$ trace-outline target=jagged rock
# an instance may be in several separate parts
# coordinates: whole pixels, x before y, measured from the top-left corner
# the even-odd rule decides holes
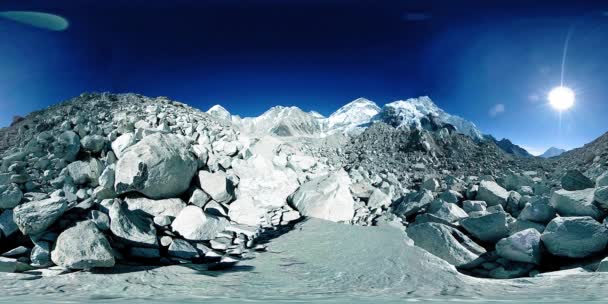
[[[490,181],[482,181],[479,186],[479,188],[476,197],[477,200],[485,201],[488,206],[501,205],[505,208],[509,194],[509,192],[500,186],[496,182]]]
[[[180,258],[186,259],[190,259],[198,257],[198,253],[197,249],[188,242],[184,240],[180,239],[174,239],[169,246],[168,251],[169,255]]]
[[[605,172],[596,179],[596,187],[603,187],[608,186],[608,172]]]
[[[552,220],[556,215],[556,211],[550,204],[548,198],[541,198],[530,202],[526,204],[524,208],[520,213],[517,220],[531,221],[545,224]]]
[[[242,197],[250,197],[257,208],[267,211],[284,206],[287,202],[287,197],[293,193],[298,188],[299,184],[296,176],[291,169],[280,169],[276,167],[262,156],[256,154],[247,159],[235,159],[232,163],[233,172],[239,177],[239,199]]]
[[[435,223],[423,223],[410,226],[406,231],[408,236],[414,241],[415,245],[424,249],[438,257],[457,267],[467,268],[481,262],[480,256],[486,252],[484,248],[478,245],[458,230],[443,224]]]
[[[505,176],[504,179],[503,185],[506,190],[511,191],[517,191],[522,187],[530,187],[534,186],[535,182],[532,178],[526,175],[520,174],[516,174],[512,173]]]
[[[103,164],[98,159],[92,158],[88,161],[77,161],[72,163],[67,166],[68,171],[73,180],[75,184],[79,185],[88,183],[95,188],[99,183],[99,179],[104,169]]]
[[[427,179],[422,183],[421,188],[422,189],[428,190],[432,192],[436,192],[439,189],[440,185],[439,181],[435,178],[431,178]]]
[[[594,195],[594,201],[598,203],[602,208],[607,209],[608,209],[608,186],[604,186],[596,189],[595,188]]]
[[[468,213],[479,211],[485,211],[487,207],[487,205],[485,201],[481,201],[465,200],[463,203],[463,210]]]
[[[569,191],[584,190],[584,189],[593,188],[596,184],[590,179],[577,170],[568,170],[566,174],[561,179],[562,188]]]
[[[234,198],[234,187],[231,181],[227,178],[226,173],[222,171],[218,171],[213,173],[206,171],[199,171],[198,176],[199,183],[203,191],[211,196],[212,199],[219,203],[227,203],[231,202]]]
[[[18,185],[14,183],[10,183],[6,185],[0,185],[0,209],[8,209],[13,208],[18,205],[23,197],[23,194]]]
[[[2,211],[0,215],[0,232],[6,237],[10,236],[14,233],[19,230],[19,229],[15,222],[14,223],[13,214],[13,210],[9,209]]]
[[[114,266],[115,262],[110,244],[106,238],[97,228],[93,222],[89,221],[84,221],[71,228],[67,229],[59,235],[55,247],[51,253],[51,258],[54,263],[61,266],[72,269],[89,269],[97,267],[110,267]]]
[[[114,140],[111,145],[113,151],[118,159],[122,158],[124,151],[129,147],[136,143],[135,135],[132,133],[125,133]]]
[[[367,183],[359,182],[355,183],[352,183],[349,187],[353,196],[360,199],[364,201],[367,201],[370,197],[374,191],[375,189],[373,186]]]
[[[529,263],[540,264],[541,252],[541,234],[535,229],[530,228],[516,233],[506,238],[501,239],[496,245],[496,250],[498,255],[504,258],[512,261]]]
[[[552,205],[561,216],[590,216],[597,220],[601,220],[605,215],[603,211],[594,204],[594,189],[590,188],[576,191],[559,190],[554,192],[551,198],[550,204]]]
[[[190,152],[189,147],[185,138],[177,135],[156,133],[145,137],[138,143],[126,149],[116,165],[115,188],[118,194],[130,192],[139,192],[152,199],[170,198],[178,196],[187,190],[190,185],[191,179],[195,175],[198,165],[197,161]]]
[[[599,264],[596,270],[596,272],[608,272],[608,257],[607,257],[603,259],[602,259]]]
[[[155,200],[142,197],[136,198],[132,197],[130,198],[126,198],[125,202],[129,210],[133,211],[138,210],[143,212],[151,217],[162,216],[167,216],[175,218],[179,214],[182,209],[186,207],[186,203],[178,198],[163,199]]]
[[[127,204],[119,200],[115,200],[109,209],[110,225],[110,230],[116,237],[125,242],[132,245],[146,247],[158,247],[158,241],[156,235],[156,231],[151,216],[140,210],[129,211]]]
[[[442,192],[439,196],[439,198],[449,203],[456,204],[463,199],[463,195],[454,190],[447,190],[449,191]]]
[[[226,219],[206,214],[200,207],[192,206],[187,206],[181,211],[171,225],[174,231],[178,233],[187,240],[198,241],[210,240],[216,237],[219,233],[225,229],[229,222]]]
[[[437,199],[432,202],[427,210],[427,214],[433,215],[446,221],[450,223],[454,223],[469,216],[467,213],[455,204],[446,202],[440,199]]]
[[[24,246],[20,246],[3,253],[2,256],[7,257],[15,257],[19,256],[24,255],[30,252],[30,249]]]
[[[232,203],[230,205],[228,213],[228,217],[233,221],[237,223],[252,226],[258,226],[262,224],[267,213],[266,209],[259,207],[256,200],[249,196],[242,196]]]
[[[22,233],[28,235],[35,235],[44,231],[58,219],[67,210],[67,202],[62,197],[51,197],[51,198],[38,201],[26,202],[14,208],[13,213],[14,222]]]
[[[85,151],[89,151],[93,153],[97,153],[101,152],[104,148],[106,144],[106,140],[103,136],[97,135],[87,135],[81,139],[81,143],[82,147]]]
[[[71,162],[75,160],[80,150],[81,145],[80,142],[80,138],[77,134],[72,131],[65,131],[59,136],[57,141],[58,145],[55,148],[55,152],[58,156],[63,157],[66,161]]]
[[[51,246],[49,242],[43,241],[37,241],[35,245],[30,254],[31,266],[38,267],[47,267],[53,265],[51,258],[51,252],[50,250]]]
[[[419,212],[422,209],[427,207],[432,202],[434,198],[431,192],[427,191],[422,191],[420,192],[410,193],[400,201],[394,212],[398,215],[404,217],[408,217]]]
[[[519,219],[515,221],[508,224],[509,226],[509,235],[512,235],[518,232],[528,229],[534,229],[538,231],[539,233],[543,233],[545,229],[545,225],[535,222],[525,220],[521,220]]]
[[[557,217],[550,222],[541,236],[541,239],[545,247],[552,255],[574,258],[583,258],[603,251],[608,241],[608,231],[606,227],[589,216],[581,217]]]
[[[372,209],[382,208],[386,208],[387,207],[392,203],[391,198],[379,189],[375,188],[372,192],[372,193],[369,197],[367,202],[367,206]]]
[[[213,200],[210,200],[203,208],[204,212],[215,216],[225,217],[229,216],[224,208],[221,204]]]
[[[290,197],[290,201],[293,207],[299,211],[304,216],[313,217],[337,222],[342,221],[350,221],[354,215],[354,201],[349,191],[350,179],[345,171],[341,170],[327,175],[315,178],[301,185],[299,189]]]
[[[96,210],[91,210],[89,217],[91,221],[95,224],[98,229],[102,231],[106,231],[110,229],[110,219],[108,215],[100,211]]]
[[[192,194],[190,196],[188,203],[203,208],[206,203],[210,201],[211,197],[208,194],[201,190],[197,188],[196,188],[192,190]]]
[[[494,242],[508,235],[508,230],[506,214],[503,212],[495,212],[476,216],[472,214],[467,218],[460,221],[461,226],[468,232],[478,239],[487,242]]]

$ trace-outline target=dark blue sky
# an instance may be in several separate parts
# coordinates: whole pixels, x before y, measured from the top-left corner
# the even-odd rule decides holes
[[[69,20],[70,25],[66,31],[54,32],[0,19],[0,125],[8,125],[14,114],[22,115],[87,91],[135,92],[151,96],[167,96],[203,109],[218,103],[240,116],[258,115],[273,105],[294,105],[328,115],[342,105],[362,95],[380,104],[427,94],[442,108],[476,123],[483,132],[507,138],[534,151],[552,146],[571,148],[587,143],[607,131],[608,93],[608,5],[597,1],[405,1],[310,0],[306,1],[177,1],[164,3],[149,1],[105,1],[101,4],[90,1],[8,1],[0,2],[0,11],[31,10],[58,14]],[[566,64],[565,83],[577,92],[577,104],[563,115],[560,129],[558,114],[547,106],[546,93],[560,82],[560,65],[565,36],[570,28],[572,33]],[[500,103],[505,111],[489,113]]]

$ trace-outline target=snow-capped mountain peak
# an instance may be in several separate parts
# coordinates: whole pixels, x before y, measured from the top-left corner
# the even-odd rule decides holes
[[[373,117],[374,117],[382,110],[374,102],[364,98],[358,98],[353,101],[345,105],[329,116],[326,122],[327,128],[332,129],[341,129],[357,127],[369,123]]]
[[[483,139],[482,133],[473,123],[458,116],[452,115],[447,113],[441,109],[427,96],[423,96],[418,98],[412,98],[405,100],[401,100],[386,104],[376,119],[398,128],[422,129],[429,117],[433,117],[437,121],[445,124],[449,124],[455,127],[457,132],[467,135],[475,139]]]
[[[231,121],[231,114],[225,108],[220,105],[213,105],[206,113],[217,118],[229,121]]]
[[[554,147],[551,147],[541,155],[540,156],[540,157],[545,158],[549,158],[558,156],[566,152],[566,150]]]

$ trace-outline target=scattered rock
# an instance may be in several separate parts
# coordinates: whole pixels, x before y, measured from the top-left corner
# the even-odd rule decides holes
[[[135,246],[150,247],[158,247],[158,243],[155,228],[151,217],[145,213],[139,210],[129,211],[127,204],[119,200],[115,200],[111,207],[109,208],[110,226],[111,232],[118,238],[127,243]]]

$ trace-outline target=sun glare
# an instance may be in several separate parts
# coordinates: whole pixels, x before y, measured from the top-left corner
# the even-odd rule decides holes
[[[574,105],[575,95],[573,91],[569,87],[559,86],[561,87],[556,87],[551,90],[548,95],[548,99],[552,107],[558,110],[558,111],[562,111],[566,110],[570,108]]]

